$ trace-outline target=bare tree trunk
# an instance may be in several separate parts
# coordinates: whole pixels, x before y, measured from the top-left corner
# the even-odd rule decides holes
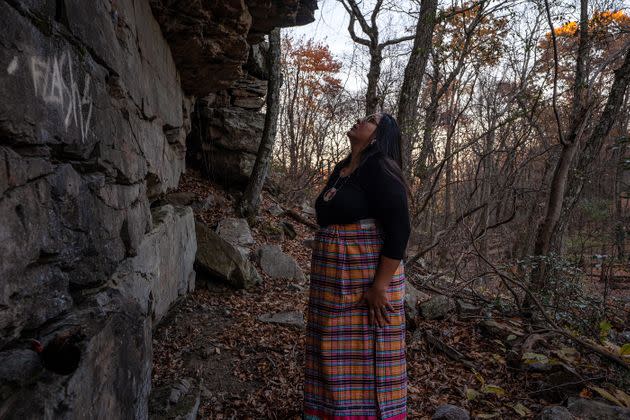
[[[413,137],[418,124],[418,100],[420,93],[423,79],[432,45],[432,39],[436,21],[437,0],[422,0],[419,16],[416,27],[412,52],[406,65],[398,103],[398,113],[397,117],[402,136],[402,142],[401,146],[403,171],[408,180],[411,179],[411,154],[413,147]]]
[[[492,152],[495,146],[496,130],[491,130],[484,136],[483,153],[479,164],[481,177],[479,199],[479,204],[485,203],[489,203],[493,201],[493,185],[491,181],[495,176],[495,163],[492,157]],[[475,230],[478,232],[485,232],[492,223],[491,219],[490,206],[486,204],[480,213],[479,220]],[[489,249],[488,236],[484,235],[481,239],[479,245],[479,249],[487,256]],[[489,119],[489,125],[493,124]],[[488,114],[492,111],[487,110]]]
[[[589,137],[585,141],[584,146],[578,155],[576,169],[581,176],[575,176],[568,179],[569,167],[579,145],[579,141],[588,119],[588,109],[585,96],[586,71],[585,63],[581,61],[586,59],[589,50],[582,45],[588,41],[586,6],[587,0],[581,0],[582,9],[580,27],[580,35],[576,71],[576,85],[574,89],[574,108],[571,131],[566,142],[563,142],[563,150],[554,175],[546,216],[540,226],[534,251],[535,255],[547,255],[551,249],[552,235],[558,236],[553,242],[555,248],[561,248],[562,235],[570,212],[577,202],[587,177],[587,172],[592,162],[599,153],[602,144],[614,125],[621,109],[630,79],[630,48],[627,49],[622,66],[614,71],[614,78],[605,107]],[[531,280],[534,286],[540,287],[544,285],[546,264],[540,264],[532,273]],[[528,306],[532,302],[525,301],[524,305]]]
[[[429,170],[429,157],[433,152],[433,145],[432,143],[433,133],[437,120],[437,115],[439,100],[438,82],[440,75],[438,66],[434,59],[433,74],[433,84],[431,85],[430,98],[430,102],[426,109],[424,125],[424,129],[422,137],[422,142],[419,157],[415,165],[415,168],[410,168],[410,173],[414,173],[421,179],[425,179]]]
[[[253,169],[247,186],[238,205],[238,212],[243,216],[251,220],[258,212],[260,201],[260,197],[270,164],[274,144],[279,107],[279,95],[282,82],[282,75],[280,69],[280,59],[281,47],[280,28],[273,29],[269,36],[269,51],[267,59],[269,70],[269,77],[266,101],[266,109],[265,122],[261,141]]]
[[[379,37],[379,30],[377,24],[377,18],[383,4],[383,0],[376,0],[370,16],[369,22],[363,14],[356,0],[338,0],[346,10],[350,18],[348,29],[350,36],[355,43],[368,47],[370,56],[370,63],[367,77],[368,81],[365,107],[367,116],[376,112],[379,104],[378,85],[381,73],[381,64],[383,57],[383,49],[388,46],[414,39],[414,36],[405,36],[380,42]],[[368,38],[363,38],[357,35],[355,31],[355,23],[358,22],[361,30]]]
[[[466,59],[470,53],[473,36],[477,27],[483,19],[484,13],[484,1],[480,1],[480,6],[474,18],[464,30],[465,36],[465,40],[456,63],[454,67],[446,77],[442,85],[438,89],[440,75],[439,68],[439,55],[433,49],[433,84],[431,90],[431,96],[430,103],[426,109],[424,124],[424,131],[422,141],[422,145],[417,163],[414,165],[418,168],[410,168],[409,172],[422,179],[426,178],[430,175],[429,162],[429,156],[434,155],[434,150],[432,142],[433,131],[437,122],[439,105],[439,101],[448,91],[453,83],[463,70]]]
[[[615,77],[609,95],[607,102],[597,124],[581,150],[575,169],[575,175],[570,177],[565,196],[562,212],[568,216],[562,218],[564,223],[557,228],[555,243],[559,243],[562,239],[565,230],[568,217],[579,200],[585,181],[590,179],[589,172],[593,162],[595,161],[601,150],[601,146],[617,121],[619,115],[623,105],[628,86],[630,82],[630,48],[628,48],[622,66],[615,70]]]
[[[569,169],[578,145],[574,141],[563,147],[554,171],[545,216],[538,230],[537,236],[534,248],[534,255],[547,255],[551,248],[552,235],[560,218],[564,194],[565,192],[568,179]],[[542,277],[544,270],[540,270],[537,277],[532,279],[536,285],[542,285],[543,281]]]
[[[581,0],[581,12],[578,47],[573,95],[573,106],[570,132],[566,139],[564,135],[556,107],[556,89],[558,73],[558,66],[557,47],[554,28],[551,20],[551,16],[547,0],[545,3],[554,51],[554,82],[553,105],[557,126],[559,139],[562,149],[552,178],[545,216],[538,228],[534,249],[534,255],[548,255],[551,248],[552,236],[558,226],[568,181],[569,170],[575,155],[587,121],[585,113],[585,96],[587,79],[585,70],[588,53],[588,29],[587,0]],[[543,286],[547,266],[541,262],[532,272],[531,277],[532,284],[539,288]],[[529,307],[531,302],[524,302],[524,307]]]
[[[379,99],[377,88],[381,72],[382,52],[380,48],[373,48],[371,45],[370,50],[370,64],[367,76],[367,81],[368,81],[366,93],[366,115],[370,115],[376,113],[378,109]]]
[[[617,148],[614,150],[613,159],[616,164],[615,173],[613,194],[614,210],[613,214],[614,226],[614,239],[617,257],[621,262],[625,257],[625,251],[624,247],[625,241],[625,231],[624,227],[622,199],[624,193],[623,188],[624,160],[627,159],[626,154],[626,143],[628,140],[628,125],[627,106],[625,106],[626,112],[622,122],[622,129],[621,127],[622,138]]]

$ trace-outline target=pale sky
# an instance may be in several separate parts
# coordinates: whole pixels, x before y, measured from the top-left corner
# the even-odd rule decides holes
[[[327,45],[336,59],[343,62],[340,77],[347,90],[356,90],[361,87],[362,81],[356,74],[352,74],[351,70],[348,65],[355,50],[355,46],[347,30],[349,18],[343,6],[336,0],[320,0],[318,3],[318,9],[315,13],[315,21],[307,25],[282,29],[283,33],[290,35],[297,39],[302,37],[306,40],[311,38]],[[360,31],[357,27],[357,31],[360,35]]]
[[[315,15],[315,21],[307,25],[298,27],[284,28],[282,32],[295,38],[313,39],[327,45],[335,58],[343,63],[339,77],[347,90],[356,91],[365,88],[365,79],[367,72],[368,53],[367,47],[354,44],[348,32],[349,18],[345,9],[337,0],[320,0]],[[395,37],[400,36],[410,29],[409,16],[399,13],[392,13],[382,12],[377,19],[382,41]],[[355,30],[358,37],[367,38],[356,22]],[[360,3],[366,10],[370,10],[371,4],[369,1]],[[387,53],[393,47],[389,47],[384,54],[384,68],[386,67]],[[396,3],[401,8],[404,2]],[[358,67],[363,64],[363,68]],[[355,63],[354,67],[350,66]]]
[[[326,44],[337,60],[343,62],[340,77],[347,90],[356,91],[365,88],[365,76],[367,72],[366,68],[350,68],[350,63],[357,62],[356,57],[362,57],[366,62],[367,56],[367,48],[363,46],[354,44],[348,32],[349,19],[343,6],[336,0],[318,0],[318,8],[315,12],[315,21],[307,25],[282,29],[283,33],[298,38],[302,37],[306,40],[311,38]],[[409,17],[399,13],[397,18],[392,21],[392,14],[382,13],[379,17],[379,25],[382,41],[392,36],[400,36],[410,29]],[[614,9],[627,9],[630,5],[630,0],[598,0],[591,7],[602,7]],[[402,9],[414,8],[404,1],[392,3]],[[365,37],[358,24],[355,24],[355,30],[358,36]],[[359,3],[368,10],[372,2],[367,0]],[[555,16],[559,23],[563,18]],[[566,2],[571,5],[571,0]]]
[[[319,41],[325,41],[331,50],[336,56],[340,56],[346,53],[352,53],[353,47],[347,28],[349,22],[347,14],[344,8],[335,0],[320,0],[318,3],[318,9],[315,13],[315,21],[307,25],[282,29],[286,33],[291,34],[297,38],[304,35],[305,39],[312,38]]]

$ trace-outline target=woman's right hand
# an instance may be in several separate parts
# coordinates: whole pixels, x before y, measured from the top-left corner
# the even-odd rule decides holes
[[[375,283],[364,293],[362,300],[367,304],[369,321],[370,325],[376,325],[383,328],[389,321],[389,315],[388,310],[393,312],[393,308],[387,299],[386,288],[378,287]]]

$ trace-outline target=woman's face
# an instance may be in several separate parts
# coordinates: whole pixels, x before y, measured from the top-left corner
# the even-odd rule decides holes
[[[350,143],[354,146],[359,146],[362,148],[368,145],[373,137],[381,117],[381,113],[377,113],[368,116],[362,119],[358,119],[356,122],[347,133]]]

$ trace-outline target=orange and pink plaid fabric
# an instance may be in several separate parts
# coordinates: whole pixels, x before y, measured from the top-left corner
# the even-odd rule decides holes
[[[311,269],[307,324],[304,396],[304,420],[374,420],[381,419],[398,420],[406,418],[406,391],[407,383],[405,349],[405,325],[404,304],[405,282],[402,262],[392,279],[387,293],[388,299],[394,310],[389,316],[390,323],[383,327],[369,325],[367,307],[361,300],[363,294],[372,283],[383,243],[381,230],[375,224],[355,223],[346,225],[331,225],[319,229],[315,238]]]

